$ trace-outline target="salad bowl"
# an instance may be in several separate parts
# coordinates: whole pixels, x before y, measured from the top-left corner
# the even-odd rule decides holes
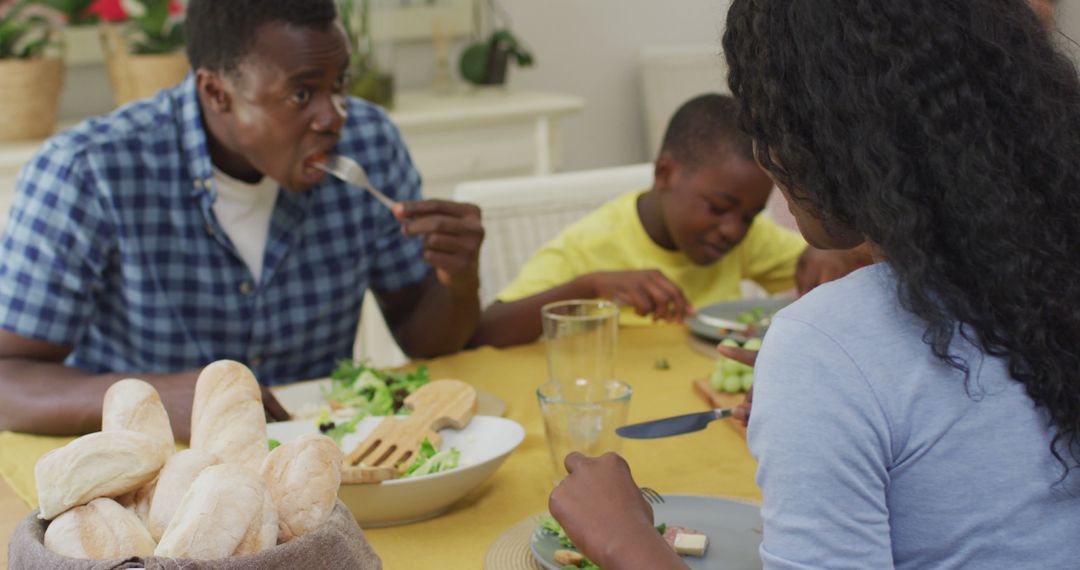
[[[516,422],[500,417],[476,415],[462,430],[444,429],[439,432],[443,439],[441,450],[456,449],[460,454],[457,466],[449,470],[374,483],[362,484],[343,483],[339,490],[339,496],[362,527],[373,527],[399,525],[435,517],[450,509],[452,505],[490,477],[524,439],[524,428]],[[311,420],[299,420],[267,424],[269,438],[285,443],[306,434],[320,433],[316,422]],[[341,446],[346,455],[358,445],[383,421],[398,421],[394,417],[368,416],[355,425],[355,432],[344,435]]]

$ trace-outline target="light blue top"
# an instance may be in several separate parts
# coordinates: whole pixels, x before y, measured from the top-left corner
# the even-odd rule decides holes
[[[967,343],[958,348],[973,370],[967,391],[962,373],[940,362],[922,340],[925,324],[899,306],[891,270],[881,263],[819,288],[778,314],[770,328],[757,363],[754,406],[748,434],[750,450],[759,462],[757,481],[763,492],[764,539],[760,550],[765,568],[881,569],[885,568],[1080,569],[1080,474],[1075,470],[1059,485],[1064,470],[1048,449],[1054,433],[1044,409],[1036,409],[1020,384],[1010,379],[1003,360],[984,356]]]

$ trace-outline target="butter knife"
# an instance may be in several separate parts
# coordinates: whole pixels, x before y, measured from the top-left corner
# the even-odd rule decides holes
[[[734,408],[719,408],[710,411],[688,414],[624,426],[615,430],[618,435],[625,438],[638,439],[649,439],[666,437],[699,431],[703,429],[714,420],[726,418],[732,415]]]

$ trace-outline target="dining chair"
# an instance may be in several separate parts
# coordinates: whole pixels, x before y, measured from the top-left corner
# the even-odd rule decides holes
[[[485,307],[493,301],[498,292],[512,281],[525,263],[536,251],[566,227],[603,204],[626,192],[649,189],[652,185],[653,167],[651,163],[604,168],[539,176],[466,182],[459,184],[454,191],[454,200],[473,203],[481,207],[486,236],[480,254],[481,303]]]

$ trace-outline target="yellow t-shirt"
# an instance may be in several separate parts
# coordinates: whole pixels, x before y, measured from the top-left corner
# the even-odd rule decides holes
[[[526,263],[514,281],[498,294],[497,299],[504,302],[516,301],[550,289],[585,274],[601,271],[656,269],[680,287],[694,308],[741,298],[741,279],[752,279],[772,294],[793,287],[797,262],[806,245],[800,235],[780,227],[764,216],[757,216],[743,241],[716,262],[707,266],[695,265],[683,252],[666,250],[653,242],[644,229],[637,212],[637,199],[643,192],[637,191],[620,196],[568,227],[542,248]],[[646,324],[652,322],[651,317],[638,317],[631,308],[625,308],[620,317],[621,324]]]

